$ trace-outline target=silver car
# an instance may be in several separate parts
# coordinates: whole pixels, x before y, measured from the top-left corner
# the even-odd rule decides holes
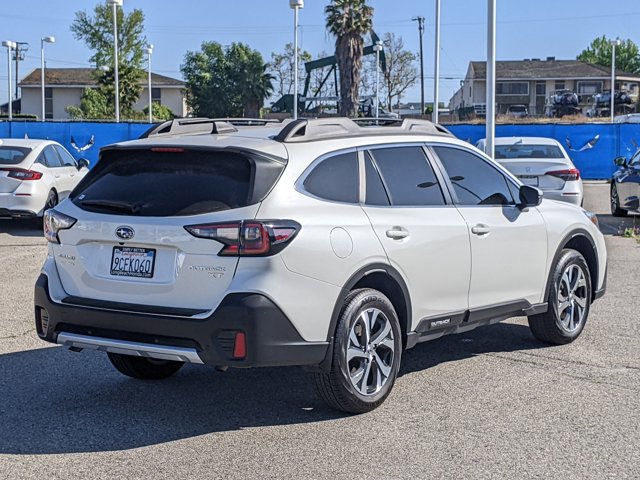
[[[495,142],[495,160],[502,165],[518,178],[524,184],[533,186],[542,190],[545,198],[562,201],[582,206],[583,198],[583,186],[580,173],[560,143],[553,139],[541,137],[496,137]],[[476,147],[485,152],[486,148],[486,139],[481,139],[476,143]]]

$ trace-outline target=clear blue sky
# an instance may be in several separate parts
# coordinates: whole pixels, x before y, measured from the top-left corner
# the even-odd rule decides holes
[[[225,44],[241,41],[260,51],[268,62],[271,52],[282,50],[286,43],[292,41],[293,15],[286,0],[124,0],[124,11],[140,8],[145,12],[146,37],[154,44],[153,71],[180,79],[179,67],[186,51],[198,49],[202,41],[213,40]],[[628,38],[640,45],[640,3],[636,0],[620,0],[610,3],[593,0],[498,0],[497,56],[500,61],[553,56],[559,59],[572,59],[597,36]],[[55,35],[57,43],[46,46],[47,65],[51,67],[86,67],[91,54],[84,44],[74,39],[69,30],[76,10],[91,10],[97,2],[92,0],[3,0],[0,7],[0,36],[2,40],[25,41],[31,43],[26,60],[21,63],[20,78],[39,65],[41,36]],[[486,59],[486,0],[441,0],[441,101],[447,102],[464,76],[469,61]],[[389,31],[402,36],[408,49],[418,52],[419,47],[417,25],[410,19],[418,14],[426,17],[425,48],[425,99],[430,102],[433,97],[434,12],[436,0],[369,0],[374,9],[374,28],[380,35]],[[300,14],[300,46],[314,55],[322,51],[332,52],[334,42],[325,30],[323,9],[329,0],[307,0]],[[7,81],[6,48],[0,51],[0,102],[7,102]],[[414,87],[403,100],[420,101],[419,87]]]

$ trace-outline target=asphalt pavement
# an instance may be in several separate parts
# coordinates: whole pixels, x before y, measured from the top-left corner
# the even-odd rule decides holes
[[[590,182],[586,187],[585,207],[598,212],[609,251],[608,290],[605,297],[593,304],[586,329],[577,341],[567,346],[547,346],[532,338],[524,317],[419,345],[404,354],[400,377],[385,405],[370,414],[351,416],[333,412],[315,394],[309,374],[297,368],[233,370],[223,373],[205,367],[187,366],[172,378],[159,382],[142,382],[120,376],[102,353],[91,352],[76,353],[39,341],[34,330],[32,307],[33,285],[46,254],[46,243],[32,223],[0,222],[0,479],[220,478],[255,479],[483,478],[640,479],[640,274],[640,243],[620,235],[626,227],[640,225],[640,215],[622,220],[608,216],[608,184]]]

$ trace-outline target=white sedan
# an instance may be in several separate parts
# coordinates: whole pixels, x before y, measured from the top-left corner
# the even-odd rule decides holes
[[[71,191],[88,172],[88,161],[83,159],[76,161],[68,151],[58,143],[50,140],[20,139],[0,139],[0,218],[29,218],[42,216],[45,210],[54,206],[67,197]]]
[[[495,160],[517,177],[522,183],[536,187],[543,191],[544,198],[562,201],[582,206],[583,198],[583,186],[580,173],[560,143],[553,139],[541,137],[497,137],[494,144]],[[486,148],[486,142],[484,138],[476,142],[476,147],[485,152]]]

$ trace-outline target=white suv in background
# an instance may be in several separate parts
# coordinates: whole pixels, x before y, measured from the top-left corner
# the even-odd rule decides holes
[[[535,337],[559,345],[575,340],[584,328],[591,303],[605,292],[606,249],[594,215],[574,205],[543,201],[539,189],[523,185],[506,170],[441,127],[424,121],[406,120],[394,126],[362,126],[342,117],[244,127],[214,120],[173,120],[150,131],[146,138],[104,147],[98,163],[65,201],[45,214],[45,231],[50,252],[35,287],[35,319],[39,337],[75,350],[95,349],[107,352],[112,364],[125,375],[142,379],[168,378],[186,362],[221,367],[300,365],[313,371],[320,395],[334,408],[356,413],[372,410],[386,399],[398,374],[403,350],[422,342],[526,314]]]

